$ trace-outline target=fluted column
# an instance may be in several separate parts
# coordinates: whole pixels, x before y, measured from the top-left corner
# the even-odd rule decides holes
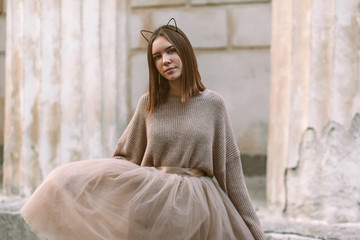
[[[127,65],[127,22],[129,2],[121,0],[36,0],[32,1],[10,0],[7,4],[6,86],[4,172],[4,189],[6,194],[29,194],[55,166],[67,162],[91,158],[110,157],[117,140],[127,123],[129,117]]]
[[[286,186],[286,169],[294,169],[301,165],[300,147],[305,130],[310,128],[320,136],[326,125],[331,121],[338,123],[345,129],[349,129],[353,118],[360,109],[359,50],[359,9],[360,0],[354,0],[345,1],[339,0],[301,0],[272,0],[272,6],[273,22],[271,59],[272,63],[269,135],[267,175],[267,196],[268,204],[271,209],[281,211],[285,210],[287,198],[286,187],[290,188],[293,186]],[[324,165],[324,169],[328,166]]]

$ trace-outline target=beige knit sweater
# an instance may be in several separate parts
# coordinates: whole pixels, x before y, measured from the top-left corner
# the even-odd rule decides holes
[[[240,155],[229,120],[224,101],[220,95],[213,91],[207,89],[200,94],[189,99],[186,103],[182,103],[180,97],[170,96],[167,103],[157,106],[152,115],[147,114],[145,109],[148,99],[148,94],[144,95],[139,101],[137,108],[131,121],[118,142],[113,157],[127,159],[141,166],[165,166],[202,169],[211,177],[215,176],[221,188],[226,192],[256,239],[265,239],[259,222],[251,202],[245,183],[240,159]]]

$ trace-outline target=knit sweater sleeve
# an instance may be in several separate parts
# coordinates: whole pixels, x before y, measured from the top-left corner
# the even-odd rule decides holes
[[[240,154],[225,106],[223,99],[218,102],[218,105],[217,113],[219,114],[216,122],[213,149],[213,156],[214,174],[220,186],[227,194],[253,235],[256,240],[265,239],[264,234],[257,216],[252,204],[245,182],[240,158]]]
[[[120,138],[116,146],[115,150],[113,154],[113,158],[126,159],[139,165],[140,165],[144,155],[146,148],[147,144],[146,123],[146,107],[148,95],[144,94],[140,99],[138,103],[134,114],[130,122]]]

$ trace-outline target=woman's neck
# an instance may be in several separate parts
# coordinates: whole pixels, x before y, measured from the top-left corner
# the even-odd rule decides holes
[[[169,90],[169,95],[172,96],[181,96],[181,83],[179,78],[178,80],[170,81],[169,82],[170,89]]]

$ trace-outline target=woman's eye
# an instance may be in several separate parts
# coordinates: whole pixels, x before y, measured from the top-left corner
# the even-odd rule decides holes
[[[170,53],[170,54],[175,52],[177,50],[173,49],[169,49],[168,53]]]
[[[159,55],[155,56],[154,55],[154,60],[157,60],[161,58],[161,56]]]

